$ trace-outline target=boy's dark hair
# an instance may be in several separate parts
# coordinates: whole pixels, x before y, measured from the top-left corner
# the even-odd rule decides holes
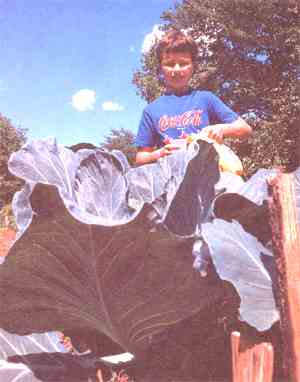
[[[157,43],[156,50],[156,55],[160,66],[161,62],[163,53],[168,52],[188,52],[191,54],[193,63],[197,61],[198,52],[198,48],[196,42],[189,36],[178,30],[172,30],[167,32],[163,38]]]

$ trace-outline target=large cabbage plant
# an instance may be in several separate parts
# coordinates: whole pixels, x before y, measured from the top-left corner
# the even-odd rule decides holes
[[[270,247],[271,235],[267,220],[267,180],[277,174],[271,170],[261,170],[246,182],[236,175],[219,172],[218,155],[212,144],[200,140],[189,145],[188,150],[181,150],[152,164],[131,168],[122,152],[107,152],[101,149],[81,149],[75,152],[56,143],[55,138],[30,142],[10,158],[9,167],[12,173],[25,180],[25,187],[16,194],[13,203],[18,229],[18,238],[0,269],[0,327],[7,331],[21,336],[52,331],[92,330],[119,348],[139,356],[147,350],[153,338],[173,325],[224,300],[232,291],[224,286],[224,279],[233,284],[240,299],[239,318],[262,332],[279,319],[274,296],[274,262]],[[299,170],[295,176],[299,192]]]

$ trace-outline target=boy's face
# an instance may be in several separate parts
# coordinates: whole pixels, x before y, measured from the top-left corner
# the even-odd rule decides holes
[[[161,70],[166,84],[167,90],[173,91],[174,93],[179,95],[185,93],[189,85],[189,81],[193,75],[193,71],[194,67],[191,54],[188,52],[163,52],[161,62]]]

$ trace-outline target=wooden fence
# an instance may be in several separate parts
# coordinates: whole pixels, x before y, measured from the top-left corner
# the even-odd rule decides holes
[[[7,253],[12,245],[15,239],[16,234],[14,230],[10,228],[0,228],[0,257],[4,257]]]
[[[296,206],[295,181],[293,174],[280,174],[270,182],[270,195],[269,207],[274,253],[278,276],[280,316],[280,323],[283,342],[283,368],[285,376],[283,382],[300,382],[300,240],[299,225],[297,221]],[[247,338],[246,334],[233,332],[231,337],[233,373],[233,382],[272,382],[274,353],[271,343],[257,343],[257,339]]]

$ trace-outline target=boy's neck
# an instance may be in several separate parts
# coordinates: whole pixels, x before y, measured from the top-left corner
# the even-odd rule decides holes
[[[190,93],[192,89],[188,86],[188,87],[181,89],[173,89],[167,88],[165,93],[166,95],[170,95],[173,94],[177,96],[181,96],[186,95]]]

